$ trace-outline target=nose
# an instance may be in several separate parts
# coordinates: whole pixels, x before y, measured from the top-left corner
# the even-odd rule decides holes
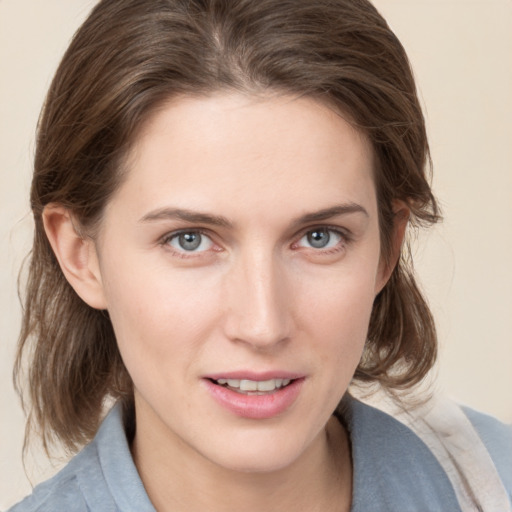
[[[291,333],[291,310],[293,301],[290,288],[287,284],[286,271],[277,257],[259,253],[253,253],[244,257],[240,257],[231,270],[226,283],[226,294],[227,298],[226,309],[225,329],[227,337],[233,341],[242,342],[260,350],[267,350],[283,342],[289,338]]]

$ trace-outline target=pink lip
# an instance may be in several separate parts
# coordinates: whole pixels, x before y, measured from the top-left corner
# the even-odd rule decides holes
[[[212,377],[202,379],[213,399],[219,404],[234,414],[243,418],[256,419],[266,419],[274,417],[286,411],[296,400],[300,392],[304,379],[303,377],[294,379],[288,386],[278,389],[273,392],[262,395],[240,393],[214,383],[210,379],[228,378],[237,379],[245,378],[251,380],[267,380],[273,378],[291,378],[282,373],[277,374],[274,372],[261,374],[257,374],[257,379],[248,372],[244,372],[243,375],[239,372],[224,374],[216,378]]]

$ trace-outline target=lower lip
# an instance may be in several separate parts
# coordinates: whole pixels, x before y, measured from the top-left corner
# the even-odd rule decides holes
[[[239,393],[230,389],[214,383],[210,379],[205,379],[204,381],[208,390],[216,401],[222,406],[231,412],[238,416],[251,419],[266,419],[274,417],[286,411],[296,401],[305,378],[300,378],[294,380],[288,385],[271,393],[260,395]]]

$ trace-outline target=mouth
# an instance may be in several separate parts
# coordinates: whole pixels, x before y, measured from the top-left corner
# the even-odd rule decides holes
[[[210,396],[223,409],[239,417],[258,420],[272,418],[283,414],[290,409],[299,396],[305,380],[305,376],[286,372],[281,372],[272,374],[244,372],[235,372],[228,374],[209,375],[203,381]]]
[[[261,381],[246,379],[229,379],[222,378],[218,379],[208,379],[215,384],[231,390],[237,393],[248,395],[265,395],[274,393],[290,385],[295,379],[281,378],[274,378]]]

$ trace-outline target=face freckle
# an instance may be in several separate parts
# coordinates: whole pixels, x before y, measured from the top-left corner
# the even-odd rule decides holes
[[[145,128],[132,151],[127,177],[108,205],[101,225],[97,248],[104,291],[122,357],[135,385],[138,436],[141,444],[166,440],[167,449],[230,469],[249,471],[271,471],[292,465],[314,446],[352,377],[362,353],[374,298],[382,285],[378,221],[371,152],[367,140],[337,113],[312,99],[283,96],[263,99],[234,94],[220,94],[205,98],[179,98],[161,108]]]

